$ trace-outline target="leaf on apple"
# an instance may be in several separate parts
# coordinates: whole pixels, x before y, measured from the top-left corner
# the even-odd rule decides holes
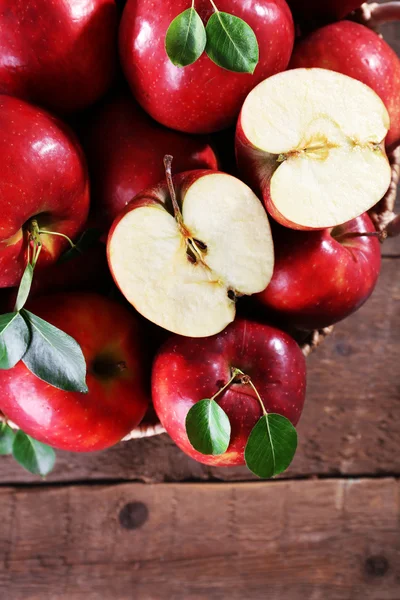
[[[189,411],[186,418],[186,431],[190,442],[194,449],[203,454],[208,455],[221,455],[228,449],[230,441],[231,428],[228,416],[222,408],[212,399],[205,399],[196,403]]]
[[[252,430],[247,442],[245,450],[245,459],[247,467],[258,477],[268,479],[285,471],[291,463],[294,457],[297,447],[297,432],[295,428],[289,420],[281,415],[275,414],[265,414],[257,423]]]
[[[52,448],[34,439],[27,435],[20,429],[15,435],[12,447],[12,453],[15,460],[24,468],[31,473],[39,475],[43,477],[50,473],[54,466],[55,462],[55,453]]]
[[[18,312],[14,312],[0,315],[0,369],[12,369],[21,359],[27,350],[30,339],[30,333],[27,324]]]
[[[101,231],[95,228],[90,228],[83,232],[81,236],[75,244],[60,256],[58,263],[62,263],[67,262],[76,258],[80,256],[86,252],[90,248],[100,239],[101,235]]]
[[[207,41],[206,48],[206,52],[210,59],[219,66],[231,71],[241,73],[253,73],[259,61],[259,48],[256,36],[252,28],[243,20],[233,15],[223,12],[217,11],[210,18],[206,27]]]
[[[171,61],[175,66],[184,67],[192,64],[198,60],[205,50],[207,39],[204,24],[195,9],[191,7],[180,14],[172,21],[168,29],[165,40],[166,51]]]
[[[21,312],[31,331],[31,341],[23,358],[23,362],[34,375],[53,386],[62,390],[86,393],[88,389],[86,383],[86,363],[81,349],[78,343],[69,335],[28,311],[24,309]]]
[[[28,298],[30,291],[32,283],[34,270],[32,264],[28,263],[22,276],[18,291],[15,307],[15,311],[19,312],[24,306]]]
[[[12,449],[15,436],[14,431],[5,423],[0,423],[0,455],[8,455],[12,453]]]

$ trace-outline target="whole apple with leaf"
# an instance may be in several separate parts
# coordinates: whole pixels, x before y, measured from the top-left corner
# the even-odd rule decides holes
[[[0,209],[0,286],[5,295],[4,312],[0,317],[1,454],[11,454],[29,471],[45,476],[54,467],[54,448],[80,452],[103,450],[120,441],[142,423],[151,400],[162,426],[186,455],[212,466],[246,465],[257,477],[270,478],[289,468],[298,444],[296,429],[306,397],[306,367],[302,350],[287,330],[303,338],[313,330],[328,327],[358,309],[372,293],[380,272],[380,241],[399,232],[398,218],[378,233],[368,214],[385,196],[393,177],[387,155],[399,142],[396,100],[400,68],[399,59],[375,32],[349,20],[337,22],[359,8],[360,2],[334,0],[324,3],[301,0],[166,0],[161,7],[152,0],[127,0],[119,28],[119,54],[129,91],[118,81],[110,88],[117,43],[115,32],[116,3],[112,0],[93,3],[92,13],[80,14],[78,0],[55,3],[51,10],[59,16],[60,34],[52,55],[39,47],[40,66],[22,53],[22,38],[49,31],[40,1],[33,2],[29,26],[18,2],[11,8],[0,0],[0,29],[8,43],[0,51],[25,60],[24,78],[4,59],[0,71],[0,105]],[[91,49],[76,72],[74,41],[85,21],[102,14]],[[216,157],[213,133],[235,126],[236,176],[223,172],[229,147]],[[83,147],[69,126],[26,99],[64,113],[93,104],[109,84],[109,95],[99,105],[73,117]],[[373,24],[398,17],[398,2],[371,8]],[[107,239],[108,272],[88,256]],[[295,25],[307,22],[318,27],[295,44]],[[64,69],[63,94],[57,71]],[[77,97],[70,97],[72,81]]]

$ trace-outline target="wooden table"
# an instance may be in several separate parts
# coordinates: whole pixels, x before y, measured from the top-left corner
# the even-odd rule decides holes
[[[126,443],[100,454],[78,455],[58,452],[57,467],[44,483],[21,470],[9,457],[0,459],[0,600],[266,600],[400,600],[400,238],[385,245],[381,281],[370,302],[355,315],[339,325],[327,343],[309,360],[309,379],[306,409],[299,428],[300,446],[296,459],[284,478],[269,482],[254,481],[245,468],[217,469],[196,464],[180,452],[166,436]],[[387,27],[387,34],[396,42],[395,27]]]

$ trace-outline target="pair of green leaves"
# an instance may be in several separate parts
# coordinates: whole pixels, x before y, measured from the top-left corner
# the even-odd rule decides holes
[[[86,383],[86,363],[81,349],[77,342],[67,334],[27,310],[23,308],[28,297],[31,286],[34,271],[31,264],[28,264],[22,277],[18,293],[14,312],[0,315],[0,369],[11,369],[21,360],[34,375],[53,386],[62,390],[86,393],[88,389]]]
[[[169,26],[166,36],[165,44],[167,53],[171,61],[175,66],[184,67],[195,63],[205,51],[210,59],[219,66],[231,71],[241,73],[253,73],[259,61],[259,48],[256,36],[251,27],[243,20],[233,15],[218,11],[214,5],[215,13],[209,18],[206,28],[193,5],[176,17]]]
[[[289,420],[281,415],[267,413],[261,417],[252,430],[247,442],[245,450],[245,459],[247,468],[260,478],[270,478],[283,472],[288,468],[294,457],[297,447],[297,433],[295,428]],[[190,442],[195,450],[206,455],[220,455],[227,451],[230,443],[231,433],[231,426],[227,415],[214,399],[205,399],[196,403],[189,411],[186,420],[186,431]]]
[[[15,432],[5,423],[0,423],[0,455],[13,455],[14,459],[25,469],[34,474],[45,476],[53,469],[55,462],[55,454],[52,448],[35,440],[20,430]]]

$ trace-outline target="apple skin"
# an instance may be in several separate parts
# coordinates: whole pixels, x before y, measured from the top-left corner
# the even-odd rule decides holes
[[[288,0],[288,3],[294,14],[301,19],[314,18],[319,18],[333,20],[338,20],[342,19],[358,8],[363,4],[363,0]]]
[[[166,154],[174,156],[173,167],[175,173],[196,169],[218,169],[218,161],[214,152],[205,138],[193,137],[165,129],[152,120],[130,96],[123,94],[119,94],[105,103],[86,124],[82,136],[91,174],[92,190],[92,209],[95,220],[103,228],[109,229],[114,220],[128,203],[141,191],[155,185],[166,177],[163,159]]]
[[[115,444],[140,423],[147,409],[149,401],[149,369],[137,320],[124,308],[115,302],[97,295],[76,293],[55,295],[35,299],[28,307],[31,311],[72,336],[80,344],[87,363],[88,372],[87,377],[88,393],[66,392],[51,386],[33,375],[21,361],[13,369],[0,371],[0,384],[2,391],[0,402],[0,410],[27,434],[42,442],[63,450],[82,452],[102,450]],[[96,371],[95,363],[102,359],[111,367],[123,362],[126,368],[110,373]]]
[[[386,146],[390,148],[400,142],[400,60],[395,52],[380,36],[370,29],[358,23],[348,21],[344,21],[321,27],[296,44],[289,68],[309,68],[318,67],[333,70],[358,80],[372,88],[380,97],[386,106],[390,115],[391,125],[386,141]]]
[[[345,318],[357,310],[369,298],[375,287],[380,272],[381,262],[380,243],[376,237],[351,237],[341,242],[333,236],[345,235],[354,232],[374,232],[375,228],[367,213],[341,226],[331,229],[303,232],[286,229],[274,223],[272,228],[275,248],[275,265],[274,276],[265,291],[253,297],[265,308],[270,319],[277,318],[289,326],[307,330],[320,329],[331,325]]]
[[[0,96],[0,162],[2,166],[0,176],[0,288],[18,285],[27,261],[28,235],[26,229],[27,223],[35,216],[40,227],[75,238],[85,224],[89,208],[89,181],[84,155],[75,137],[66,125],[44,111],[13,97]],[[69,247],[68,242],[60,236],[41,235],[42,249],[37,266],[38,270],[56,261],[62,252]]]
[[[172,336],[160,349],[153,364],[152,381],[152,392],[154,407],[161,422],[173,440],[187,455],[201,463],[214,466],[235,466],[244,464],[244,449],[251,431],[262,415],[260,404],[250,386],[241,384],[233,384],[216,400],[228,415],[231,425],[231,443],[226,453],[219,456],[206,456],[194,450],[186,435],[185,422],[188,411],[197,401],[211,397],[230,379],[232,368],[238,368],[250,376],[264,403],[267,411],[284,415],[296,426],[298,422],[304,405],[306,384],[306,371],[305,360],[298,345],[290,336],[275,328],[246,320],[237,320],[215,337],[197,339]]]
[[[128,0],[122,18],[119,37],[120,55],[125,75],[137,100],[153,118],[170,128],[192,133],[210,133],[224,129],[233,124],[248,93],[262,80],[287,68],[294,44],[294,28],[292,16],[285,0],[219,0],[218,9],[232,14],[245,20],[254,30],[258,38],[260,47],[260,61],[253,75],[230,72],[215,65],[204,53],[195,64],[183,68],[175,67],[168,57],[165,48],[165,35],[172,20],[189,7],[187,0],[164,0],[161,10],[155,0]],[[210,0],[197,0],[196,8],[205,24],[214,12]]]
[[[0,0],[0,93],[19,97],[61,113],[76,111],[84,108],[95,102],[108,88],[114,75],[116,56],[114,49],[117,32],[117,7],[113,0],[33,0]]]

